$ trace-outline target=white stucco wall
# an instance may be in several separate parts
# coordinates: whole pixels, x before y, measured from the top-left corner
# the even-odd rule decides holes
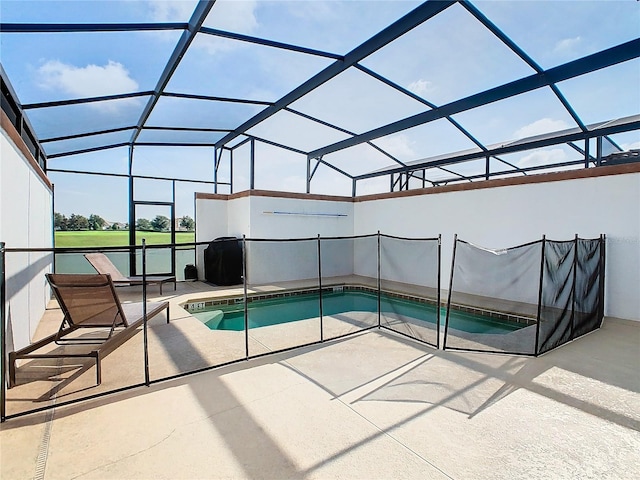
[[[496,249],[514,246],[542,238],[543,233],[551,240],[564,240],[573,238],[576,233],[583,238],[597,237],[602,233],[607,234],[606,315],[640,321],[640,203],[640,173],[627,174],[481,189],[368,201],[356,203],[354,231],[356,235],[378,229],[387,234],[412,237],[442,235],[442,274],[443,286],[448,285],[454,234],[460,238],[485,247]],[[404,216],[397,212],[407,212]]]
[[[52,223],[53,196],[48,186],[35,171],[4,130],[0,138],[0,241],[6,242],[6,248],[53,248]],[[7,252],[6,257],[6,307],[8,331],[7,345],[9,350],[21,348],[29,344],[50,297],[44,274],[52,270],[53,254],[36,252],[23,253]]]
[[[265,196],[251,196],[250,237],[255,238],[304,238],[316,237],[319,233],[322,237],[353,236],[353,206],[352,202],[325,200],[269,197]]]

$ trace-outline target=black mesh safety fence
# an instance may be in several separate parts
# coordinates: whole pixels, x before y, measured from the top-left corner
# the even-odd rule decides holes
[[[604,238],[596,239],[577,239],[576,285],[574,299],[574,326],[573,339],[581,336],[600,327],[604,316],[604,277],[605,245]]]
[[[240,325],[242,333],[247,335],[246,344],[247,357],[252,357],[319,342],[321,338],[319,277],[318,272],[318,239],[305,239],[275,240],[248,239],[245,242],[245,275],[246,303],[242,298],[235,304],[234,319],[247,322]]]
[[[443,341],[440,337],[440,238],[404,238],[378,234],[373,235],[287,239],[234,239],[234,253],[226,256],[225,272],[241,272],[221,277],[222,286],[208,281],[192,290],[191,283],[183,282],[175,292],[172,284],[149,283],[115,288],[117,301],[130,307],[140,305],[139,319],[149,315],[98,356],[90,353],[97,348],[84,342],[74,345],[37,341],[56,332],[65,316],[47,283],[46,273],[92,273],[83,255],[92,250],[1,248],[0,269],[2,301],[2,419],[11,418],[244,360],[350,335],[374,328],[384,328],[430,345],[449,349],[539,355],[600,327],[604,312],[605,239],[543,240],[502,250],[482,248],[455,238]],[[146,278],[165,269],[154,264],[168,246],[98,248],[124,275],[131,262],[138,262]],[[96,333],[82,329],[72,334],[83,340],[95,340]],[[17,353],[46,353],[18,358]],[[169,311],[163,310],[174,297]]]
[[[547,351],[570,340],[571,338],[574,295],[575,264],[576,256],[574,241],[553,241],[545,240],[544,245],[544,255],[543,276],[540,309],[540,317],[538,337],[538,351]]]
[[[544,353],[594,330],[600,327],[604,314],[604,280],[605,240],[604,235],[596,239],[581,239],[577,237],[572,241],[557,241],[545,240],[543,270],[537,354]]]
[[[439,347],[440,313],[440,238],[414,239],[380,235],[380,316],[381,326],[436,347]]]
[[[496,250],[480,247],[456,238],[453,255],[445,330],[444,348],[448,349],[531,355],[539,355],[592,331],[600,327],[604,313],[604,282],[605,238],[591,239],[580,239],[576,236],[575,240],[555,241],[545,239],[511,248]]]
[[[535,354],[536,322],[542,252],[542,241],[496,250],[480,247],[456,238],[454,248],[445,330],[444,348],[487,352]]]
[[[338,338],[379,326],[378,303],[378,235],[363,235],[365,236],[320,238],[320,263],[322,294],[321,302],[322,310],[322,339],[327,340]]]

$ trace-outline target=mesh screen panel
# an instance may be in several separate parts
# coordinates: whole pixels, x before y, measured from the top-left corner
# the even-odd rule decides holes
[[[181,306],[188,312],[168,324],[150,322],[148,344],[151,381],[197,371],[246,358],[246,352],[243,316],[237,323],[228,322],[228,311],[236,309],[236,299],[243,299],[243,287],[241,282],[242,262],[241,255],[235,255],[235,266],[228,265],[229,270],[234,269],[238,271],[236,282],[240,283],[224,286],[228,289],[223,296],[197,297]],[[154,273],[170,266],[170,249],[146,247],[146,259],[147,269]],[[194,249],[190,247],[182,250],[179,246],[176,250],[176,275],[178,279],[184,277],[184,268],[187,263],[196,263],[193,259]],[[206,281],[204,274],[207,269],[203,267],[199,273],[199,278]],[[165,287],[164,295],[174,293],[171,287]],[[199,245],[200,253],[204,259],[203,245]],[[235,245],[237,249],[241,249],[241,241],[237,241]],[[141,266],[141,252],[136,259]],[[186,318],[190,314],[196,319]]]
[[[558,242],[554,241],[545,241],[545,253],[540,313],[539,342],[538,352],[547,351],[571,339],[572,321],[572,314],[575,250],[573,241]]]
[[[602,295],[603,281],[603,257],[604,242],[600,239],[583,240],[579,239],[577,245],[577,262],[574,325],[574,338],[582,335],[600,327],[604,308]]]
[[[246,307],[248,331],[248,356],[253,356],[303,345],[320,341],[321,328],[320,323],[320,300],[318,276],[318,239],[271,241],[247,240],[247,303]],[[238,304],[235,316],[244,319],[244,304]]]
[[[436,346],[439,342],[439,310],[438,306],[439,296],[438,286],[439,280],[439,239],[410,239],[393,237],[382,235],[380,239],[380,285],[382,293],[380,306],[381,310],[381,325],[397,332]]]
[[[378,325],[377,273],[378,269],[378,242],[377,235],[358,237],[321,239],[321,265],[323,293],[322,297],[323,315],[323,339],[335,338],[367,329]]]
[[[573,241],[558,242],[546,240],[543,284],[540,313],[540,325],[538,354],[548,351],[600,327],[603,315],[603,293],[604,239],[577,239]]]
[[[454,349],[531,354],[535,353],[536,318],[539,290],[539,280],[542,249],[541,241],[503,250],[492,250],[478,247],[464,241],[456,240],[446,327],[445,347]]]

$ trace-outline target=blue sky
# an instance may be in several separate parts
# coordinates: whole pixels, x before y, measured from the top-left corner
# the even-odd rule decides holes
[[[181,33],[166,32],[1,34],[2,63],[22,104],[152,90]],[[457,4],[360,62],[365,66],[438,106],[530,74],[534,71]],[[473,3],[542,67],[549,68],[640,36],[640,4],[634,0],[606,1],[481,1]],[[204,25],[343,55],[420,4],[414,1],[238,1],[217,1]],[[273,102],[331,63],[330,59],[199,34],[168,84],[167,91]],[[357,69],[349,69],[290,106],[295,109],[358,134],[427,109],[425,105],[388,87]],[[195,1],[53,1],[3,0],[0,4],[1,22],[187,22],[193,11]],[[575,123],[549,89],[542,89],[456,115],[454,119],[485,144],[573,127]],[[640,113],[640,62],[636,60],[558,84],[560,89],[586,124]],[[31,110],[27,113],[40,139],[134,125],[147,101],[146,96],[121,101]],[[127,180],[51,173],[56,189],[56,210],[66,214],[99,214],[110,221],[127,220]],[[218,102],[214,103],[162,97],[146,125],[155,126],[233,128],[262,110],[263,106]],[[375,144],[404,162],[474,147],[473,143],[444,119],[374,140]],[[137,147],[134,166],[135,174],[212,180],[212,149]],[[343,133],[282,111],[250,131],[253,135],[308,151],[349,137]],[[256,188],[292,191],[305,191],[306,156],[258,143],[256,151]],[[121,148],[51,160],[50,168],[127,173],[127,148]],[[326,159],[351,174],[360,174],[391,165],[390,159],[365,144],[328,155]],[[510,163],[532,165],[577,158],[575,150],[558,146],[509,156]],[[351,181],[326,168],[319,168],[312,184],[312,192],[351,195]],[[129,140],[131,130],[95,138],[45,144],[48,154]],[[248,188],[248,149],[247,145],[236,152],[234,170],[235,191]],[[177,215],[193,214],[193,191],[205,189],[195,184],[177,184]],[[142,200],[156,200],[166,183],[139,182],[135,190]],[[386,191],[389,185],[387,177],[360,184],[358,194]],[[167,141],[188,136],[148,130],[141,134],[141,141]],[[635,132],[612,137],[624,148],[640,148],[640,134]],[[451,169],[463,174],[476,172],[480,166],[472,162]],[[192,133],[188,139],[217,140],[223,134]],[[219,170],[222,180],[230,178],[226,162]],[[433,170],[431,179],[442,178],[450,174]]]

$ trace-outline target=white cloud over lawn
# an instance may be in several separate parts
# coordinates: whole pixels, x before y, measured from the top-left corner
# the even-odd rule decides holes
[[[81,67],[68,64],[55,60],[50,60],[38,67],[39,83],[40,87],[50,90],[57,90],[74,97],[85,98],[135,92],[139,89],[138,83],[130,76],[129,72],[121,63],[110,60],[104,65],[91,64]],[[129,104],[140,101],[136,99],[124,99],[119,101],[102,102],[92,105],[98,108],[113,110],[124,104]]]

